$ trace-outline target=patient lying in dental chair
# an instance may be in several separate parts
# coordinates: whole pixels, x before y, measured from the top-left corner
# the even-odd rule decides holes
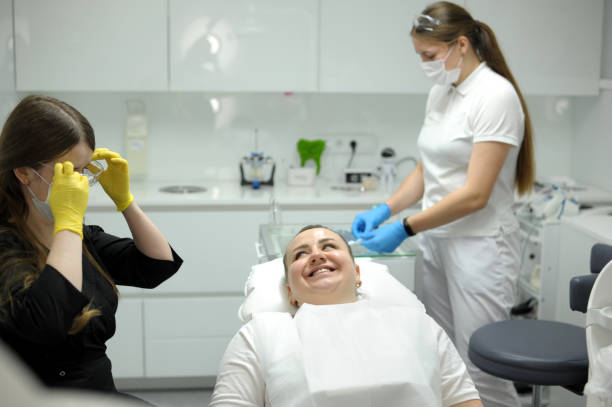
[[[243,326],[230,342],[223,358],[210,406],[265,406],[269,407],[306,406],[334,407],[345,406],[437,406],[482,407],[478,394],[462,360],[447,335],[425,312],[419,301],[407,289],[398,301],[397,290],[367,294],[366,284],[376,285],[374,273],[365,279],[367,263],[356,264],[349,246],[342,236],[324,227],[316,225],[303,228],[288,245],[283,259],[286,283],[286,310],[297,309],[294,316],[289,312],[254,312],[250,321]]]

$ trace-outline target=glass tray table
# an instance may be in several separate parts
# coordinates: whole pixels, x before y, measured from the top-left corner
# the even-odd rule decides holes
[[[260,243],[265,255],[263,261],[267,261],[282,257],[287,246],[301,228],[305,226],[304,224],[261,224],[259,228],[259,237]],[[393,253],[379,253],[372,251],[360,244],[353,245],[351,248],[355,257],[370,257],[374,258],[403,257],[414,257],[417,253],[417,247],[414,239],[406,239],[402,243]],[[347,241],[354,240],[351,230],[351,224],[326,224],[326,226],[343,236]]]

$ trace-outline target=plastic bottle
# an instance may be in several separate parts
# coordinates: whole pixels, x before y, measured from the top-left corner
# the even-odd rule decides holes
[[[147,175],[148,165],[148,150],[147,146],[148,124],[145,109],[144,101],[140,100],[127,100],[126,138],[125,157],[129,164],[130,173],[130,177],[134,179],[142,179]]]

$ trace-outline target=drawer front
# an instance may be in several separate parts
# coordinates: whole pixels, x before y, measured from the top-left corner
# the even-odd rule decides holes
[[[217,374],[219,363],[228,343],[242,325],[236,314],[244,297],[239,296],[233,297],[191,298],[171,298],[147,299],[144,304],[145,326],[145,377],[213,376]]]
[[[115,378],[138,378],[144,376],[144,355],[143,322],[143,299],[130,299],[120,298],[118,309],[116,313],[116,333],[107,343],[107,352],[112,364],[112,371]]]

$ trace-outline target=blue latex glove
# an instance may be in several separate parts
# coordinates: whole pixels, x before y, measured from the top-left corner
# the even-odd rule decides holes
[[[400,220],[383,226],[366,234],[362,238],[362,245],[373,251],[380,252],[393,252],[408,236],[402,223],[401,218]]]
[[[363,238],[365,234],[370,233],[371,231],[389,218],[391,213],[389,206],[385,203],[384,203],[374,207],[370,210],[357,214],[352,224],[352,233],[355,239]]]

